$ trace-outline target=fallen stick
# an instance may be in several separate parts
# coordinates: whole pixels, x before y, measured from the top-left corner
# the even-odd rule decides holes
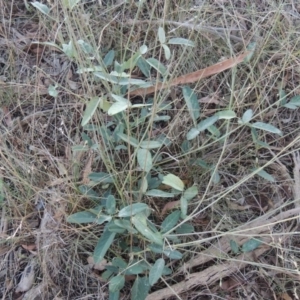
[[[253,262],[251,257],[258,257],[272,247],[267,244],[273,244],[275,239],[281,243],[290,236],[287,232],[283,232],[282,235],[277,235],[273,238],[271,234],[262,238],[264,245],[253,251],[246,254],[244,253],[232,259],[220,264],[212,266],[200,272],[191,273],[187,275],[187,279],[181,282],[154,292],[147,296],[146,300],[154,300],[167,299],[167,298],[187,291],[196,286],[207,286],[232,274],[238,270],[244,268],[249,263]],[[253,222],[251,227],[247,229],[243,225],[241,232],[246,235],[258,236],[271,230],[279,221],[282,222],[299,215],[300,208],[297,208],[282,212],[272,218],[265,220],[260,219]],[[228,236],[225,236],[206,250],[199,254],[198,258],[191,263],[186,264],[185,267],[192,267],[222,256],[231,250],[230,244],[230,240]],[[250,236],[235,236],[235,241],[240,245],[248,240]],[[239,234],[239,230],[235,232]],[[244,259],[248,257],[248,261]],[[184,271],[183,267],[180,271]]]
[[[179,85],[197,82],[201,79],[217,74],[233,67],[240,63],[249,55],[251,51],[246,52],[236,57],[230,58],[228,59],[208,67],[182,76],[177,77],[169,82],[157,82],[155,86],[153,86],[146,88],[140,88],[129,92],[128,95],[131,96],[144,96],[166,88],[168,88]]]

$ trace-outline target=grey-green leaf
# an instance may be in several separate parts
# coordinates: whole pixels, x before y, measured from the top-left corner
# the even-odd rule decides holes
[[[184,184],[182,180],[177,176],[173,174],[169,174],[165,176],[164,177],[162,183],[163,183],[172,187],[177,190],[182,191],[184,190]]]
[[[149,207],[147,204],[143,203],[136,203],[128,206],[127,206],[120,210],[118,216],[121,217],[128,217],[133,216],[138,213],[142,212],[150,208]]]
[[[144,149],[140,148],[137,152],[137,160],[140,167],[140,168],[146,172],[148,172],[151,170],[152,166],[152,157],[151,153],[148,149]]]
[[[246,123],[250,123],[249,122],[252,118],[253,114],[253,110],[251,109],[249,109],[245,111],[242,117],[242,120],[244,124]]]
[[[198,100],[196,95],[189,86],[184,86],[182,90],[183,90],[183,96],[188,108],[189,113],[193,121],[195,126],[196,126],[196,121],[200,116],[200,108]]]
[[[183,195],[180,199],[181,216],[182,218],[186,218],[187,214],[188,202],[187,200]]]
[[[199,132],[203,131],[212,125],[219,119],[218,115],[214,115],[210,117],[204,120],[202,120],[199,124],[198,122],[197,128]]]
[[[114,50],[110,50],[106,55],[103,60],[103,62],[106,67],[111,65],[113,61],[115,56],[115,52]]]
[[[146,276],[144,277],[137,276],[131,291],[131,300],[145,300],[148,294],[149,288],[150,290],[149,280]]]
[[[198,195],[198,191],[197,186],[194,185],[190,187],[184,192],[183,197],[188,201],[192,200],[194,197]]]
[[[181,38],[171,38],[168,42],[168,44],[179,45],[181,45],[193,47],[195,46],[194,42],[191,41],[187,39]]]
[[[105,255],[107,251],[111,245],[115,237],[116,233],[114,232],[110,232],[109,230],[105,229],[97,244],[93,254],[94,262],[97,263],[101,262]]]
[[[127,135],[120,132],[118,132],[117,135],[124,141],[135,147],[138,147],[139,143],[138,140],[132,137]]]
[[[280,135],[281,136],[283,135],[282,131],[278,129],[272,125],[265,123],[261,122],[257,122],[253,124],[251,124],[252,127],[263,130]]]
[[[192,128],[187,134],[187,140],[191,140],[195,138],[195,137],[199,135],[200,131],[196,128]]]
[[[162,222],[161,227],[161,233],[163,233],[167,232],[173,228],[176,225],[180,218],[181,212],[178,210],[176,210],[166,217],[164,221]]]
[[[149,149],[153,149],[160,148],[163,144],[159,141],[143,141],[140,143],[140,147],[142,148]]]
[[[148,64],[159,72],[162,76],[166,76],[168,73],[168,72],[165,66],[158,61],[158,60],[154,58],[151,58],[147,59]]]
[[[86,211],[82,211],[71,215],[67,217],[67,222],[71,223],[82,224],[86,223],[90,223],[94,222],[97,217],[96,215],[90,212]]]
[[[151,231],[149,227],[146,225],[145,224],[146,219],[144,215],[140,214],[138,214],[132,217],[132,222],[137,230],[144,236],[151,241],[159,245],[161,245],[163,244],[163,240],[161,235],[160,233]]]
[[[231,249],[235,255],[236,254],[239,252],[239,247],[237,243],[233,240],[230,240],[230,245]]]
[[[89,179],[95,182],[104,184],[105,183],[113,183],[114,181],[113,177],[110,174],[102,172],[92,172],[94,173],[90,173],[88,176]]]
[[[258,175],[263,178],[271,182],[275,182],[275,180],[273,176],[265,171],[266,170],[261,170],[257,172],[257,176]]]
[[[161,27],[159,27],[158,30],[158,37],[161,44],[164,44],[166,42],[166,38],[164,29]]]
[[[109,281],[109,291],[113,293],[114,293],[121,290],[124,286],[125,282],[125,276],[121,275],[118,275],[114,277]]]
[[[262,241],[258,239],[253,238],[249,240],[242,245],[242,252],[250,252],[258,248],[262,243]]]
[[[180,226],[176,228],[176,233],[179,234],[189,234],[194,232],[195,230],[194,231],[194,226],[188,223],[185,223]]]
[[[167,192],[156,189],[154,189],[147,191],[145,194],[145,195],[155,197],[170,198],[174,197],[174,194],[172,193]]]
[[[179,251],[175,250],[164,250],[163,253],[168,257],[171,259],[173,259],[178,260],[182,258],[182,254]]]
[[[225,111],[220,111],[217,113],[216,114],[219,118],[220,119],[231,119],[236,117],[236,115],[234,111],[230,110],[223,110]]]
[[[155,263],[151,268],[149,274],[149,283],[151,286],[155,284],[159,279],[162,276],[165,265],[165,262],[163,258],[159,258],[161,259],[157,259]]]
[[[114,196],[113,195],[109,195],[107,198],[106,203],[106,210],[108,214],[115,214],[116,208],[116,201]]]
[[[50,11],[50,10],[47,5],[45,5],[39,2],[35,1],[35,2],[30,3],[41,12],[44,14],[48,15]]]
[[[168,61],[171,57],[171,53],[170,49],[166,44],[162,44],[163,50],[164,48],[165,57]]]
[[[88,123],[93,116],[96,110],[100,103],[101,99],[100,97],[93,97],[88,103],[86,106],[82,120],[81,125],[84,126]]]

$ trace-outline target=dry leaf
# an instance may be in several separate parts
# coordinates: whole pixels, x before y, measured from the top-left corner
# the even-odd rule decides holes
[[[228,199],[227,198],[226,202],[228,206],[229,209],[234,210],[243,211],[249,209],[251,209],[252,206],[250,205],[244,205],[244,206],[237,204],[233,202]]]
[[[279,299],[284,300],[292,300],[292,298],[286,293],[282,293],[284,294],[279,295]]]
[[[236,57],[231,58],[218,63],[208,67],[176,78],[170,82],[162,82],[158,83],[154,86],[147,88],[140,88],[128,93],[131,96],[144,96],[155,92],[156,91],[160,90],[174,86],[180,85],[197,82],[199,80],[224,71],[228,69],[232,68],[243,61],[247,55],[249,55],[248,51]]]
[[[82,175],[82,180],[83,184],[87,184],[91,181],[90,180],[88,176],[92,171],[92,164],[94,156],[91,154],[83,170]]]
[[[32,286],[34,282],[35,273],[34,270],[36,263],[36,262],[33,258],[27,265],[24,270],[20,281],[17,287],[15,292],[17,293],[21,292],[25,292],[29,290]]]
[[[176,200],[178,201],[173,201],[166,203],[162,210],[161,215],[163,215],[168,211],[173,209],[179,206],[180,204],[180,200]]]
[[[111,265],[111,263],[108,263],[106,259],[104,259],[100,262],[96,264],[94,261],[93,257],[89,256],[87,259],[89,265],[91,269],[95,269],[101,271],[105,270],[107,265]]]
[[[27,245],[21,245],[24,249],[31,252],[32,251],[37,250],[37,248],[35,244],[31,244]]]

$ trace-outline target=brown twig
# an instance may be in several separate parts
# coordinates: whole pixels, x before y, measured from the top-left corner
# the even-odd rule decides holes
[[[144,96],[166,88],[168,88],[179,85],[193,83],[198,81],[204,78],[217,74],[226,70],[232,68],[243,61],[247,55],[249,55],[248,51],[236,57],[231,58],[213,65],[208,67],[176,78],[169,82],[159,82],[154,86],[146,88],[140,88],[129,92],[129,96]]]

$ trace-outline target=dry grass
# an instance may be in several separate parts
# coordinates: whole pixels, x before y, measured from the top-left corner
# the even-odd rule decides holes
[[[284,89],[287,99],[300,94],[300,59],[300,5],[292,1],[152,1],[139,7],[136,1],[81,1],[72,11],[65,8],[60,0],[42,1],[51,8],[52,19],[41,13],[26,1],[18,0],[10,1],[0,0],[0,184],[1,212],[0,245],[0,299],[108,299],[108,285],[101,276],[103,270],[96,270],[88,261],[103,230],[103,226],[92,224],[75,226],[66,222],[67,215],[92,207],[93,202],[79,192],[79,186],[86,183],[89,172],[108,172],[116,176],[115,197],[124,205],[131,203],[140,176],[136,169],[133,152],[115,150],[103,142],[104,136],[88,133],[93,142],[103,145],[99,151],[73,152],[72,146],[83,144],[81,121],[87,99],[111,92],[112,86],[85,73],[81,75],[76,73],[79,67],[87,67],[102,61],[107,51],[114,49],[119,62],[125,61],[145,43],[149,49],[148,55],[161,61],[169,70],[171,79],[209,66],[244,51],[249,42],[255,41],[257,46],[251,62],[191,84],[200,101],[201,119],[223,109],[233,109],[240,118],[249,107],[254,111],[255,120],[271,124],[283,131],[283,136],[258,131],[260,140],[270,144],[269,148],[259,146],[253,142],[249,127],[239,125],[236,121],[217,123],[224,138],[217,139],[204,133],[190,143],[184,153],[181,149],[187,133],[193,124],[184,103],[180,86],[157,92],[155,98],[157,106],[168,101],[172,109],[156,109],[172,117],[170,122],[148,123],[152,138],[163,131],[173,143],[163,149],[162,160],[158,163],[162,173],[170,172],[187,181],[188,185],[197,184],[199,194],[189,207],[190,221],[196,232],[182,238],[175,246],[185,255],[180,261],[167,261],[174,272],[154,285],[148,299],[299,299],[300,263],[298,226],[300,177],[297,157],[292,155],[300,149],[299,109],[292,110],[280,106],[280,94]],[[168,37],[185,37],[195,42],[196,48],[172,46],[172,58],[167,62],[157,39],[157,29],[163,25]],[[71,59],[54,47],[33,42],[54,42],[59,45],[81,39],[88,42],[96,49],[91,60],[79,48],[77,58]],[[263,244],[249,253],[234,254],[229,240],[234,240],[240,246],[253,237],[260,237]],[[153,220],[159,226],[164,218],[160,213],[167,201],[149,198],[142,200],[153,208]],[[190,165],[190,159],[201,159],[220,174],[220,182],[214,183],[210,171],[196,164]],[[105,257],[108,261],[121,255],[127,262],[131,253],[121,253],[118,243],[114,243]],[[93,119],[94,124],[107,124],[112,118],[98,110]],[[251,171],[256,167],[262,168],[274,177],[274,183],[262,178]],[[129,277],[119,299],[128,299],[133,279]],[[57,85],[58,95],[55,99],[47,93],[50,85]],[[137,123],[131,133],[138,138],[144,134]],[[20,279],[27,272],[34,275],[28,284]],[[134,102],[149,101],[149,97],[130,99]],[[131,75],[141,77],[141,73],[134,69]],[[105,191],[96,185],[97,192],[102,196]]]

